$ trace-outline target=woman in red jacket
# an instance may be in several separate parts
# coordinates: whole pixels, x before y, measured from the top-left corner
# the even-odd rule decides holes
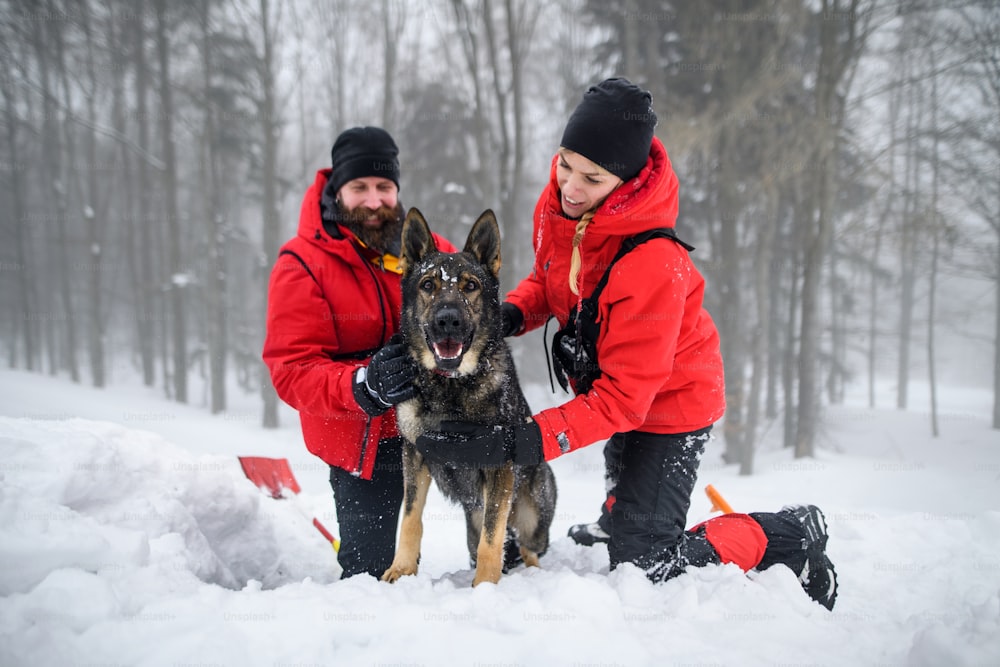
[[[342,546],[337,556],[345,577],[366,572],[378,577],[390,566],[394,554],[396,526],[402,497],[401,446],[393,406],[413,395],[411,381],[415,372],[403,346],[389,341],[399,328],[401,305],[401,272],[398,265],[403,209],[398,200],[399,168],[397,145],[384,129],[373,127],[355,127],[342,132],[332,148],[332,168],[320,170],[303,198],[297,235],[282,246],[270,277],[264,358],[278,395],[298,412],[307,449],[329,465]],[[438,249],[452,253],[456,249],[443,238],[435,237]]]
[[[476,463],[477,452],[503,450],[509,460],[525,464],[550,459],[607,438],[608,461],[615,484],[607,504],[606,531],[590,535],[607,542],[612,566],[632,562],[658,581],[675,576],[691,565],[734,561],[746,570],[784,563],[800,576],[809,595],[831,609],[836,595],[835,572],[825,553],[827,534],[822,513],[814,506],[788,507],[777,513],[728,514],[684,531],[699,462],[712,427],[725,413],[723,369],[717,329],[702,304],[705,282],[689,256],[690,248],[672,234],[678,211],[678,182],[663,144],[652,134],[657,121],[649,93],[623,79],[610,79],[590,88],[567,122],[558,153],[553,159],[549,182],[534,211],[534,271],[511,292],[503,306],[507,336],[541,326],[552,314],[563,328],[608,274],[596,303],[597,336],[591,336],[599,372],[588,378],[568,373],[578,395],[562,405],[539,412],[530,421],[499,432],[472,431],[466,424],[417,443],[425,455],[435,459],[434,437],[469,443],[467,463]],[[624,243],[654,229],[668,229],[618,257]],[[587,347],[570,324],[571,349]]]

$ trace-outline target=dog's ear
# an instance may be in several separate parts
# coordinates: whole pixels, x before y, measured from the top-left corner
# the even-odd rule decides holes
[[[405,219],[402,231],[402,241],[401,264],[404,274],[413,266],[417,265],[428,253],[437,250],[429,227],[424,217],[418,209],[414,207],[409,209]]]
[[[464,251],[473,255],[481,265],[485,266],[494,276],[498,275],[502,262],[501,258],[499,226],[493,211],[488,209],[482,213],[473,226],[467,239]]]

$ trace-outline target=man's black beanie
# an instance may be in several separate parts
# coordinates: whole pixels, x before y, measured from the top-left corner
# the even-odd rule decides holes
[[[583,156],[626,181],[636,176],[646,163],[658,117],[651,107],[652,95],[624,78],[611,78],[589,88],[568,120],[560,145]]]
[[[337,138],[331,151],[332,171],[327,186],[331,193],[336,194],[344,184],[353,179],[373,176],[386,178],[392,181],[399,187],[399,172],[398,149],[392,137],[382,128],[366,126],[351,128],[342,132]]]

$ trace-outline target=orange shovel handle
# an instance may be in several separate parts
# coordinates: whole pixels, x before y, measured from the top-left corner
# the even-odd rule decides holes
[[[712,511],[720,511],[725,514],[735,513],[733,509],[717,490],[710,484],[706,486],[705,491],[712,503]]]

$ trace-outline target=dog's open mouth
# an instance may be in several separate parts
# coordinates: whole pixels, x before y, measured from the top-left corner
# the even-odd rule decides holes
[[[468,348],[468,342],[449,337],[437,341],[433,341],[428,340],[428,345],[434,355],[436,365],[439,370],[445,372],[452,372],[458,369]]]
[[[460,359],[464,352],[464,344],[457,340],[448,338],[433,344],[432,348],[437,359],[445,361],[450,361]]]

